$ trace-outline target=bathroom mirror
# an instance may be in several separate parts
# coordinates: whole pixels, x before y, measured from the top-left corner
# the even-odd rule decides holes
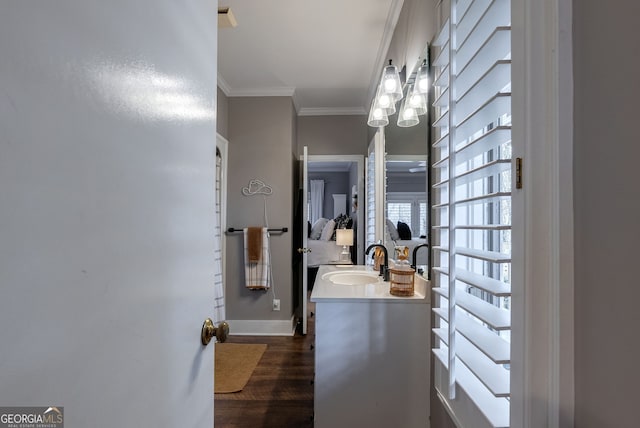
[[[399,136],[385,130],[386,155],[385,164],[386,177],[385,196],[385,244],[390,250],[396,246],[407,246],[411,257],[414,248],[418,245],[428,243],[429,228],[428,177],[428,155],[424,147],[421,154],[415,141],[420,141],[424,144],[428,131],[428,126],[426,122],[411,128],[400,128]],[[427,273],[429,251],[425,248],[418,251],[416,263],[417,267]]]
[[[418,245],[428,243],[430,206],[428,189],[429,181],[428,175],[429,165],[429,108],[427,113],[419,116],[419,124],[409,127],[401,127],[397,125],[397,113],[389,117],[389,124],[384,128],[385,160],[385,172],[386,178],[384,219],[385,217],[385,246],[391,251],[396,246],[408,246],[410,261],[413,250]],[[430,251],[427,247],[418,251],[416,265],[428,277],[429,255]],[[416,72],[427,56],[428,46],[413,68],[408,70],[408,82],[414,82]],[[400,104],[396,109],[400,111]]]

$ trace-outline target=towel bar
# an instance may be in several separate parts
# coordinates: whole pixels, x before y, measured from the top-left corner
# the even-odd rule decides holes
[[[286,227],[282,227],[284,228],[268,228],[268,231],[271,232],[280,232],[284,233],[288,232],[288,228]],[[243,228],[235,228],[231,227],[227,229],[227,232],[231,233],[238,232],[242,232],[243,230]]]

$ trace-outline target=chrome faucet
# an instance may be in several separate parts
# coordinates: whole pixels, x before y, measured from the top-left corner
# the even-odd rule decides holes
[[[387,250],[385,246],[381,244],[372,244],[365,250],[365,255],[368,255],[371,249],[375,247],[379,247],[382,249],[384,256],[384,264],[380,266],[380,276],[383,276],[383,280],[385,281],[389,281],[388,255],[388,254]]]
[[[412,262],[411,267],[414,269],[416,269],[417,263],[417,253],[420,248],[424,247],[428,248],[429,245],[427,243],[423,243],[414,247],[412,255]]]

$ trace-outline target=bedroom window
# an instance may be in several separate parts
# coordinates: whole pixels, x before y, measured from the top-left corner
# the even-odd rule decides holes
[[[426,236],[427,220],[427,205],[424,199],[424,193],[389,192],[387,195],[387,217],[395,226],[399,221],[405,223],[410,227],[412,233],[412,237],[422,237]]]
[[[434,41],[434,105],[435,109],[433,152],[434,259],[433,278],[435,283],[433,304],[435,316],[435,385],[439,395],[446,402],[461,426],[486,427],[508,427],[510,423],[511,299],[511,0],[452,0],[448,11],[441,11],[447,17]]]

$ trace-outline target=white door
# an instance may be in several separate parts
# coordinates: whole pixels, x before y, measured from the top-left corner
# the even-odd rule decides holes
[[[302,182],[302,190],[303,218],[301,235],[302,233],[302,248],[298,250],[302,253],[302,294],[301,298],[302,304],[302,330],[303,334],[307,335],[308,307],[308,254],[308,227],[309,217],[308,172],[308,150],[307,146],[304,146],[303,153],[303,158],[302,169],[303,173]]]
[[[0,12],[0,262],[0,406],[62,406],[68,427],[213,427],[213,347],[200,344],[201,324],[212,312],[214,182],[217,24],[217,1],[191,2],[188,7],[174,2],[91,1],[59,0],[52,2],[3,2]]]

